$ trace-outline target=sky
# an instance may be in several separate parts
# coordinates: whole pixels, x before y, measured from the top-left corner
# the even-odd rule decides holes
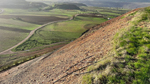
[[[126,2],[150,2],[150,0],[26,0],[29,1],[53,1],[51,2],[58,1],[104,1],[117,2],[121,2],[119,1]]]

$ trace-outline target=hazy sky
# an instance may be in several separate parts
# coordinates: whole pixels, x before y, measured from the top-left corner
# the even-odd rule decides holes
[[[115,1],[119,2],[117,1],[130,2],[150,2],[150,0],[26,0],[29,1],[74,1],[72,2],[77,1],[104,1],[117,2]]]

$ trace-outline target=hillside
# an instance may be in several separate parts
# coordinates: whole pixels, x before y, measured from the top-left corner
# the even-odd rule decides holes
[[[61,4],[56,4],[53,6],[49,6],[44,8],[44,10],[47,10],[58,9],[71,10],[82,10],[79,8],[80,7],[76,5],[80,5],[82,4],[77,4],[67,3],[63,3]]]
[[[147,84],[149,83],[149,77],[150,79],[149,71],[150,65],[149,67],[150,60],[149,56],[150,50],[149,40],[150,36],[149,34],[150,30],[148,28],[150,27],[149,22],[149,17],[150,7],[145,8],[136,9],[116,18],[110,20],[94,27],[89,30],[89,31],[79,38],[63,47],[46,57],[42,56],[18,66],[11,69],[7,71],[0,73],[0,84],[15,84],[20,83],[43,84],[41,83],[48,84],[89,84],[93,83],[94,84],[106,84],[106,83],[110,84],[114,83],[115,84],[120,83],[125,84],[129,84],[133,83],[138,84],[138,83]]]
[[[30,3],[32,2],[28,2],[25,0],[4,0],[0,2],[0,7],[5,8],[26,8],[24,9],[29,8],[38,8],[48,6],[46,4],[39,2],[34,2]]]
[[[74,3],[72,2],[77,3],[83,3],[87,5],[88,6],[92,6],[97,7],[95,6],[100,7],[117,7],[122,8],[133,9],[137,8],[146,7],[150,5],[150,1],[148,0],[74,0],[76,1],[72,0],[26,0],[29,1],[35,1],[39,2],[37,1],[41,2],[42,1],[52,3],[56,3],[67,2]]]
[[[61,9],[74,9],[78,10],[81,9],[77,6],[73,4],[56,4],[54,7]]]

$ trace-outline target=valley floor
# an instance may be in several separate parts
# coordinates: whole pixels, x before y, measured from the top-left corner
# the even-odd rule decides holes
[[[109,53],[109,52],[112,48],[112,40],[114,36],[118,30],[127,26],[128,26],[128,19],[129,21],[132,17],[131,18],[127,18],[121,19],[122,16],[120,16],[116,18],[108,21],[100,25],[95,27],[96,28],[101,28],[95,32],[90,34],[86,34],[81,37],[70,43],[53,53],[49,53],[46,55],[44,55],[35,59],[22,64],[7,71],[1,72],[0,75],[0,84],[15,84],[19,83],[19,84],[23,83],[32,84],[80,84],[81,82],[80,78],[81,80],[82,73],[86,73],[86,68],[94,63],[95,63],[100,59],[105,58],[105,55]]]

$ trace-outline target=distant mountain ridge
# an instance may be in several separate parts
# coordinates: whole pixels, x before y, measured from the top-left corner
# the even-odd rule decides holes
[[[33,3],[28,2],[25,0],[2,0],[4,1],[0,1],[0,7],[9,8],[23,8],[36,7],[41,7],[48,6],[46,4],[39,2],[31,2]]]
[[[82,3],[87,5],[90,6],[105,7],[113,7],[124,8],[131,9],[145,7],[150,5],[150,0],[112,0],[114,1],[110,0],[74,0],[76,1],[72,0],[26,0],[29,1],[43,2],[58,3],[63,3],[61,2],[65,3],[63,2],[78,3]]]
[[[67,1],[71,2],[75,2],[86,1],[92,1],[90,2],[94,1],[92,2],[97,1],[103,1],[116,2],[150,2],[149,0],[112,0],[114,1],[110,0],[25,0],[28,1],[45,1],[58,2],[67,2],[65,1],[69,2]]]
[[[73,9],[80,10],[80,9],[77,5],[71,4],[55,4],[54,8],[65,9]]]

